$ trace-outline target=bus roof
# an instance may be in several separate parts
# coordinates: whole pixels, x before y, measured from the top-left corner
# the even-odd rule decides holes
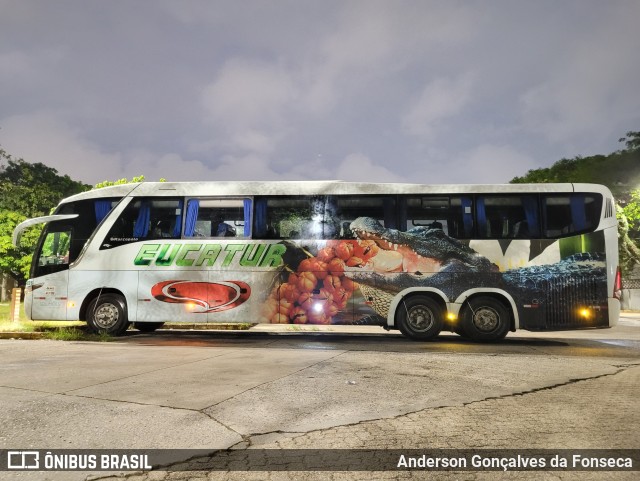
[[[197,196],[244,196],[267,195],[340,195],[425,194],[462,194],[523,193],[576,192],[596,192],[611,197],[611,193],[607,187],[599,184],[546,183],[528,184],[434,184],[376,183],[359,183],[339,181],[252,181],[222,182],[146,182],[113,186],[87,191],[65,199],[60,203],[96,198],[133,196],[137,197],[150,196],[184,197]]]

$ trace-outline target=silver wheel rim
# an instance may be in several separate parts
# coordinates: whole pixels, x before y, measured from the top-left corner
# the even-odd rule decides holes
[[[408,324],[414,331],[423,332],[427,331],[433,327],[435,321],[433,312],[429,308],[419,305],[409,309],[407,319],[408,317]]]
[[[117,306],[111,303],[104,303],[97,308],[94,313],[94,321],[97,327],[104,329],[109,329],[116,325],[119,319],[119,311]]]
[[[473,319],[473,323],[477,329],[483,332],[490,332],[495,330],[499,326],[500,322],[500,316],[496,310],[488,306],[484,306],[474,311]]]

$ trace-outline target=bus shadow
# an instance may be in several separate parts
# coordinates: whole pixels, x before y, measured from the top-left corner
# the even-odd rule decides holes
[[[374,334],[369,333],[303,332],[275,332],[196,330],[158,330],[153,333],[140,333],[136,331],[129,331],[116,341],[141,345],[193,347],[231,347],[273,349],[308,349],[392,352],[432,352],[523,353],[535,353],[537,348],[558,348],[570,346],[574,340],[508,337],[498,342],[488,343],[474,342],[454,334],[442,334],[433,340],[421,342],[411,340],[395,332]]]

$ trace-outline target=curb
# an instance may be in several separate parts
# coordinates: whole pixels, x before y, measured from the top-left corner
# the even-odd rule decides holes
[[[26,340],[41,339],[44,337],[45,332],[0,332],[0,339]]]

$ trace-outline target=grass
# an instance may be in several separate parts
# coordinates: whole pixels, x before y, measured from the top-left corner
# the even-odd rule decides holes
[[[106,342],[116,339],[108,334],[93,334],[88,332],[84,322],[76,321],[32,321],[27,318],[24,312],[24,305],[21,305],[20,313],[20,317],[18,321],[11,321],[9,316],[10,308],[10,303],[0,303],[0,333],[5,332],[27,333],[36,332],[43,333],[42,337],[46,339],[69,341],[75,341],[80,340],[89,341]],[[230,329],[248,330],[256,324],[246,323],[220,324],[211,323],[206,324],[167,323],[164,328],[183,329],[217,329],[221,330]]]
[[[62,327],[55,330],[45,332],[43,337],[47,339],[55,340],[68,341],[73,341],[84,340],[85,334],[82,330],[74,328],[66,327]]]
[[[112,339],[113,337],[105,334],[97,335],[88,333],[85,328],[86,324],[78,321],[31,321],[26,318],[23,305],[21,305],[19,321],[11,321],[9,316],[10,308],[9,303],[0,303],[0,332],[22,332],[26,333],[37,332],[43,333],[43,338],[47,339],[69,341],[80,340],[84,340],[104,342]]]
[[[44,332],[43,337],[46,339],[64,341],[84,341],[105,342],[109,342],[115,339],[114,337],[106,333],[96,334],[89,333],[84,329],[76,327],[61,327],[57,329]]]

